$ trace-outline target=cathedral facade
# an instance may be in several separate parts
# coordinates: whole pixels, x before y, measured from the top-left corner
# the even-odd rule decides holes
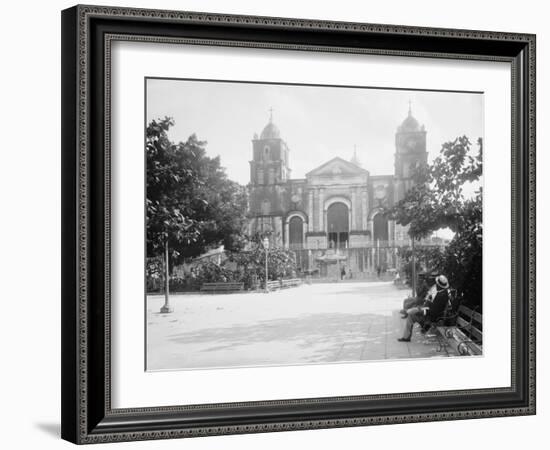
[[[292,179],[289,163],[290,149],[271,118],[259,136],[255,135],[252,141],[252,159],[250,163],[249,204],[249,233],[269,234],[271,244],[297,250],[314,250],[392,247],[408,239],[405,228],[386,218],[382,211],[400,200],[413,183],[411,176],[415,166],[427,163],[426,131],[413,116],[409,106],[409,114],[397,129],[395,135],[394,173],[386,175],[371,175],[368,170],[368,160],[362,168],[355,152],[351,161],[336,157],[313,169],[302,179]]]

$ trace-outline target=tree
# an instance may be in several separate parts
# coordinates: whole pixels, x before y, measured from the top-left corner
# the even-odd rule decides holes
[[[443,144],[439,155],[430,165],[416,168],[414,175],[415,183],[402,200],[389,211],[389,215],[399,224],[409,226],[409,235],[414,239],[425,238],[438,229],[449,228],[454,232],[454,237],[441,255],[431,260],[432,268],[446,274],[452,284],[467,303],[481,306],[482,282],[482,189],[480,181],[482,174],[482,140],[478,139],[478,151],[474,154],[471,142],[465,135],[452,141]]]
[[[295,277],[297,268],[295,254],[293,251],[278,247],[270,247],[267,252],[268,266],[268,276],[269,280],[275,280],[282,279],[286,277]],[[229,256],[229,261],[235,262],[239,268],[241,268],[247,281],[252,276],[256,276],[258,280],[265,281],[265,250],[262,245],[256,244],[247,252],[234,253]]]
[[[161,120],[154,120],[147,126],[146,137],[147,197],[146,201],[147,217],[147,253],[149,257],[164,255],[165,261],[166,303],[168,303],[168,279],[171,266],[184,258],[198,255],[212,248],[223,244],[227,250],[236,251],[242,249],[245,242],[244,230],[247,200],[245,189],[237,183],[228,179],[225,170],[221,167],[219,157],[211,158],[206,155],[205,142],[199,141],[193,133],[186,141],[175,144],[168,137],[168,129],[175,124],[173,119],[167,117]]]

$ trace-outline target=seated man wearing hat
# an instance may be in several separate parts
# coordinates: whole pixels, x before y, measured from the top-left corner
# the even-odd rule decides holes
[[[413,307],[407,310],[406,322],[403,337],[397,340],[401,342],[410,342],[413,328],[415,322],[419,323],[423,327],[431,322],[435,322],[442,316],[449,301],[449,291],[448,293],[449,284],[447,278],[443,275],[439,275],[435,280],[436,285],[430,290],[434,294],[428,295],[422,305]]]

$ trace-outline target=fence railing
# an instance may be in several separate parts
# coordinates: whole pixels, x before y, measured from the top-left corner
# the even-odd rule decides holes
[[[411,240],[396,240],[392,241],[388,240],[383,241],[371,241],[367,243],[363,243],[358,246],[349,244],[348,242],[342,243],[337,247],[339,250],[352,249],[400,248],[404,248],[411,247]],[[326,250],[335,249],[337,246],[320,246],[317,244],[308,245],[306,242],[302,244],[289,244],[288,248],[291,250]],[[415,247],[445,247],[447,243],[429,240],[422,240],[415,242]]]

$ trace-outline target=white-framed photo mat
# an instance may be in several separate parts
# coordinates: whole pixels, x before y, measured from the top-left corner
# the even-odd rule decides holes
[[[509,63],[295,51],[114,41],[112,46],[111,199],[111,268],[111,346],[112,408],[123,408],[321,397],[505,387],[511,384],[511,73]],[[155,372],[146,372],[144,368],[145,318],[143,273],[145,260],[144,234],[144,77],[204,78],[209,79],[362,86],[397,88],[479,91],[484,92],[484,181],[483,300],[484,334],[483,357],[389,361],[322,365]]]

